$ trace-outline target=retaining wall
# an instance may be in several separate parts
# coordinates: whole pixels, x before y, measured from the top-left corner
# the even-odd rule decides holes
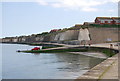
[[[88,28],[90,34],[91,42],[92,43],[104,43],[114,41],[118,41],[118,28]]]
[[[100,28],[92,27],[88,27],[90,28],[86,28],[82,29],[82,28],[79,30],[70,30],[63,32],[59,33],[55,33],[48,35],[32,36],[27,36],[15,38],[16,37],[11,38],[7,38],[3,39],[3,42],[26,42],[24,43],[29,42],[29,43],[32,42],[30,43],[35,42],[52,42],[68,44],[86,44],[84,43],[89,44],[89,43],[93,44],[98,43],[103,43],[115,41],[118,41],[118,28],[103,28],[105,27]]]

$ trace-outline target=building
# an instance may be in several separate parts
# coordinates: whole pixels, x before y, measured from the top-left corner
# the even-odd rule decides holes
[[[52,33],[62,30],[60,29],[54,29],[49,32]]]
[[[95,24],[120,24],[120,18],[118,17],[96,17],[95,22]]]
[[[113,21],[113,24],[120,24],[120,17],[112,17]]]
[[[0,42],[1,44],[2,40],[0,37]]]
[[[10,42],[18,42],[18,38],[16,37],[11,39],[12,41]]]
[[[4,38],[3,37],[2,42],[11,42],[13,40],[10,38]]]

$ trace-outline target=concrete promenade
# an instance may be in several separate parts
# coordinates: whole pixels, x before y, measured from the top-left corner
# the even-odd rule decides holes
[[[118,58],[119,54],[118,52],[117,56],[111,57],[114,59],[115,59],[111,65],[111,67],[110,65],[108,69],[101,77],[101,79],[116,79],[120,78],[118,75]],[[110,48],[109,42],[108,44],[103,44],[99,45],[99,44],[95,46],[103,47],[107,47]],[[117,49],[118,51],[118,46],[113,46],[113,49]],[[111,44],[115,44],[117,43],[113,43]],[[94,46],[94,45],[93,44],[93,46]],[[108,57],[108,59],[109,59],[109,58]]]
[[[89,71],[84,74],[80,77],[77,78],[80,79],[111,79],[115,80],[116,79],[120,79],[120,75],[119,77],[118,72],[120,72],[118,68],[118,60],[119,52],[118,54],[114,56],[107,59],[93,68]],[[96,44],[90,46],[99,47],[103,47],[110,48],[110,43],[105,43],[107,44]],[[118,46],[114,46],[111,48],[116,49],[118,50]],[[111,43],[115,45],[117,43]]]
[[[118,43],[119,42],[114,42],[116,43],[105,43],[95,44],[91,44],[91,47],[103,47],[110,48],[110,44],[113,44],[114,45]],[[52,43],[41,43],[44,44],[48,44],[59,45],[63,45],[63,47],[58,47],[58,48],[71,47],[77,47],[84,46],[84,45],[70,45],[64,44]],[[118,49],[118,46],[113,46],[113,49]],[[90,45],[86,45],[85,46],[89,46]]]
[[[117,58],[115,62],[114,60],[114,62],[111,66],[106,73],[103,74],[103,76],[101,76],[101,79],[118,79],[118,60]]]

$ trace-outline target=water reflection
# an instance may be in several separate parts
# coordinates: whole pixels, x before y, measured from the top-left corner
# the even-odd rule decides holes
[[[94,58],[81,55],[68,53],[35,53],[29,54],[31,53],[18,53],[15,51],[21,48],[21,49],[25,49],[29,47],[30,46],[22,45],[16,45],[8,44],[10,45],[5,44],[4,46],[3,44],[3,78],[6,79],[72,79],[76,78],[84,73],[94,66],[102,61],[103,59]],[[9,49],[9,51],[6,51],[6,49]]]
[[[58,68],[56,69],[60,69],[62,71],[66,71],[77,72],[81,70],[87,70],[93,67],[99,63],[100,62],[104,60],[105,59],[101,59],[89,57],[82,55],[73,54],[69,53],[64,53],[64,57],[63,54],[59,53],[58,53],[56,54],[55,55],[57,59],[57,60],[56,64],[57,62],[60,63],[61,61],[61,66]],[[65,64],[62,64],[63,63]]]
[[[35,55],[40,55],[40,53],[31,53]]]

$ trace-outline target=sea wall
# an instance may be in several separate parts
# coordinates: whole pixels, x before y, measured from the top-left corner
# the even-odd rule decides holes
[[[71,44],[87,44],[104,43],[109,42],[118,41],[118,28],[108,28],[100,27],[102,28],[98,27],[100,28],[94,27],[90,27],[88,28],[81,28],[77,30],[68,30],[64,32],[56,33],[52,33],[45,35],[38,35],[28,36],[12,37],[3,38],[2,41],[3,42],[21,43],[27,43],[42,42],[54,42],[58,43]]]
[[[66,41],[71,40],[78,40],[79,30],[70,30],[66,31],[62,33],[57,34],[54,39],[56,41],[63,41],[68,40]]]
[[[78,40],[79,30],[69,30],[64,32],[58,33],[56,33],[48,35],[36,37],[36,40],[35,41],[48,42],[53,42],[64,41],[77,40]]]
[[[81,28],[79,31],[78,39],[80,42],[80,44],[89,44],[90,38],[90,34],[88,28]]]
[[[101,27],[103,28],[88,28],[90,35],[90,36],[91,41],[89,42],[94,43],[103,43],[115,41],[118,41],[118,28],[105,28]]]

